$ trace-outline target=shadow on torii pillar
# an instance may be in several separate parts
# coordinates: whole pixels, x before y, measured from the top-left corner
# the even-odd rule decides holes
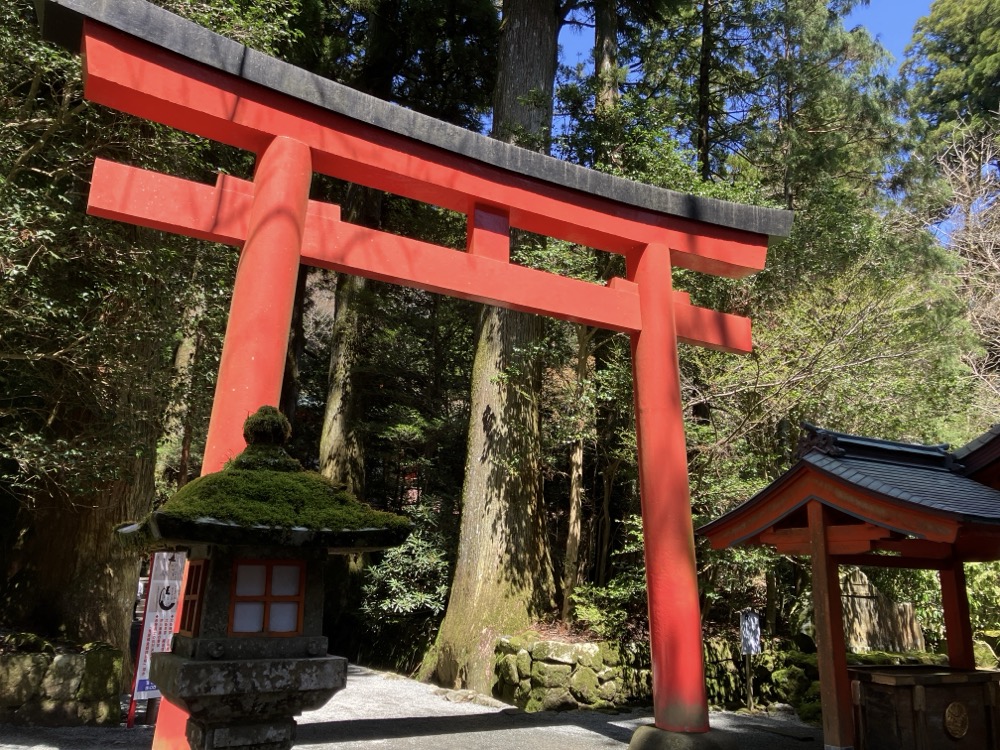
[[[221,174],[214,187],[98,159],[95,165],[88,210],[95,215],[237,246],[241,251],[202,470],[213,473],[243,448],[242,421],[261,405],[278,403],[297,272],[301,263],[626,333],[632,344],[656,727],[679,742],[694,742],[709,729],[676,342],[746,353],[751,349],[750,320],[692,305],[686,293],[672,290],[671,267],[739,278],[763,269],[769,239],[790,232],[791,213],[690,196],[606,175],[497,141],[369,97],[254,51],[141,0],[36,0],[44,36],[83,54],[86,98],[128,113],[254,152],[259,159],[253,183]],[[313,171],[463,213],[468,217],[467,250],[462,252],[341,222],[339,206],[307,199]],[[603,286],[511,264],[509,231],[513,227],[625,256],[627,273]],[[183,712],[168,703],[161,711],[154,741],[155,750],[185,748]]]

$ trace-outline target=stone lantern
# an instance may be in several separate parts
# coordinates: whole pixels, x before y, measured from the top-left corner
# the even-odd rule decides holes
[[[328,639],[322,635],[323,561],[329,555],[383,549],[400,544],[411,530],[407,518],[371,509],[315,472],[306,472],[282,447],[290,432],[287,420],[274,407],[261,407],[243,426],[247,448],[221,471],[190,482],[144,521],[118,530],[124,539],[150,550],[187,550],[189,563],[185,578],[181,618],[171,653],[153,654],[150,675],[164,697],[189,712],[187,736],[192,749],[289,750],[295,737],[295,715],[319,707],[346,685],[347,662],[343,657],[328,655]]]

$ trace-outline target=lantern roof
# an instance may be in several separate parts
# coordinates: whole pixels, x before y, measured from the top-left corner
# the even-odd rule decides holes
[[[400,544],[410,532],[410,522],[405,517],[374,509],[358,500],[345,487],[335,485],[317,472],[307,471],[283,447],[291,431],[287,420],[275,407],[264,406],[246,420],[244,427],[245,450],[226,465],[224,469],[189,482],[142,522],[126,525],[118,530],[124,539],[144,547],[155,548],[196,543],[235,544],[257,544],[304,547],[325,547],[345,550],[382,549]]]

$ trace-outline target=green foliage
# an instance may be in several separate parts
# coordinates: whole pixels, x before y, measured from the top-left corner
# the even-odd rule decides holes
[[[416,667],[425,650],[432,642],[446,605],[451,574],[450,553],[452,545],[439,523],[440,501],[432,496],[423,496],[418,504],[406,509],[414,530],[403,544],[386,552],[378,563],[366,569],[361,612],[366,623],[380,644],[384,653],[374,653],[369,657],[408,671]]]
[[[487,111],[496,75],[496,44],[499,31],[499,15],[490,0],[460,0],[446,4],[429,0],[370,0],[335,2],[302,0],[303,11],[293,23],[301,39],[290,53],[293,62],[319,74],[327,76],[370,94],[476,131],[481,129],[481,116]]]
[[[918,20],[912,42],[907,49],[902,72],[910,85],[913,108],[937,138],[963,124],[981,125],[993,118],[1000,101],[1000,3],[996,0],[936,0],[931,4],[929,15]]]
[[[294,44],[301,42],[304,32],[293,24],[301,12],[302,0],[151,0],[156,4],[214,31],[219,34],[270,55],[280,55]]]
[[[971,563],[965,565],[972,628],[976,634],[1000,629],[1000,562],[994,561],[983,563]]]
[[[613,574],[606,585],[583,584],[574,591],[573,600],[575,617],[580,624],[603,638],[625,642],[648,640],[648,609],[643,551],[641,516],[633,515],[622,521],[624,540],[613,559]]]

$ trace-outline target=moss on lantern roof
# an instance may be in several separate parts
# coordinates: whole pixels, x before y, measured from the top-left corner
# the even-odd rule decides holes
[[[288,420],[273,407],[265,406],[249,417],[243,427],[247,448],[221,471],[203,476],[185,485],[154,514],[158,518],[189,522],[216,521],[244,528],[272,528],[347,531],[367,529],[385,529],[404,539],[411,525],[407,518],[391,513],[373,509],[355,498],[345,487],[335,485],[318,473],[303,470],[299,462],[285,452],[283,444],[290,434]]]
[[[202,477],[189,483],[160,508],[159,514],[183,520],[194,521],[203,518],[211,518],[244,526],[297,527],[313,529],[409,528],[409,520],[391,513],[375,510],[360,502],[344,488],[336,487],[318,473],[305,471],[293,472],[264,469],[241,469],[229,467],[220,472]]]

